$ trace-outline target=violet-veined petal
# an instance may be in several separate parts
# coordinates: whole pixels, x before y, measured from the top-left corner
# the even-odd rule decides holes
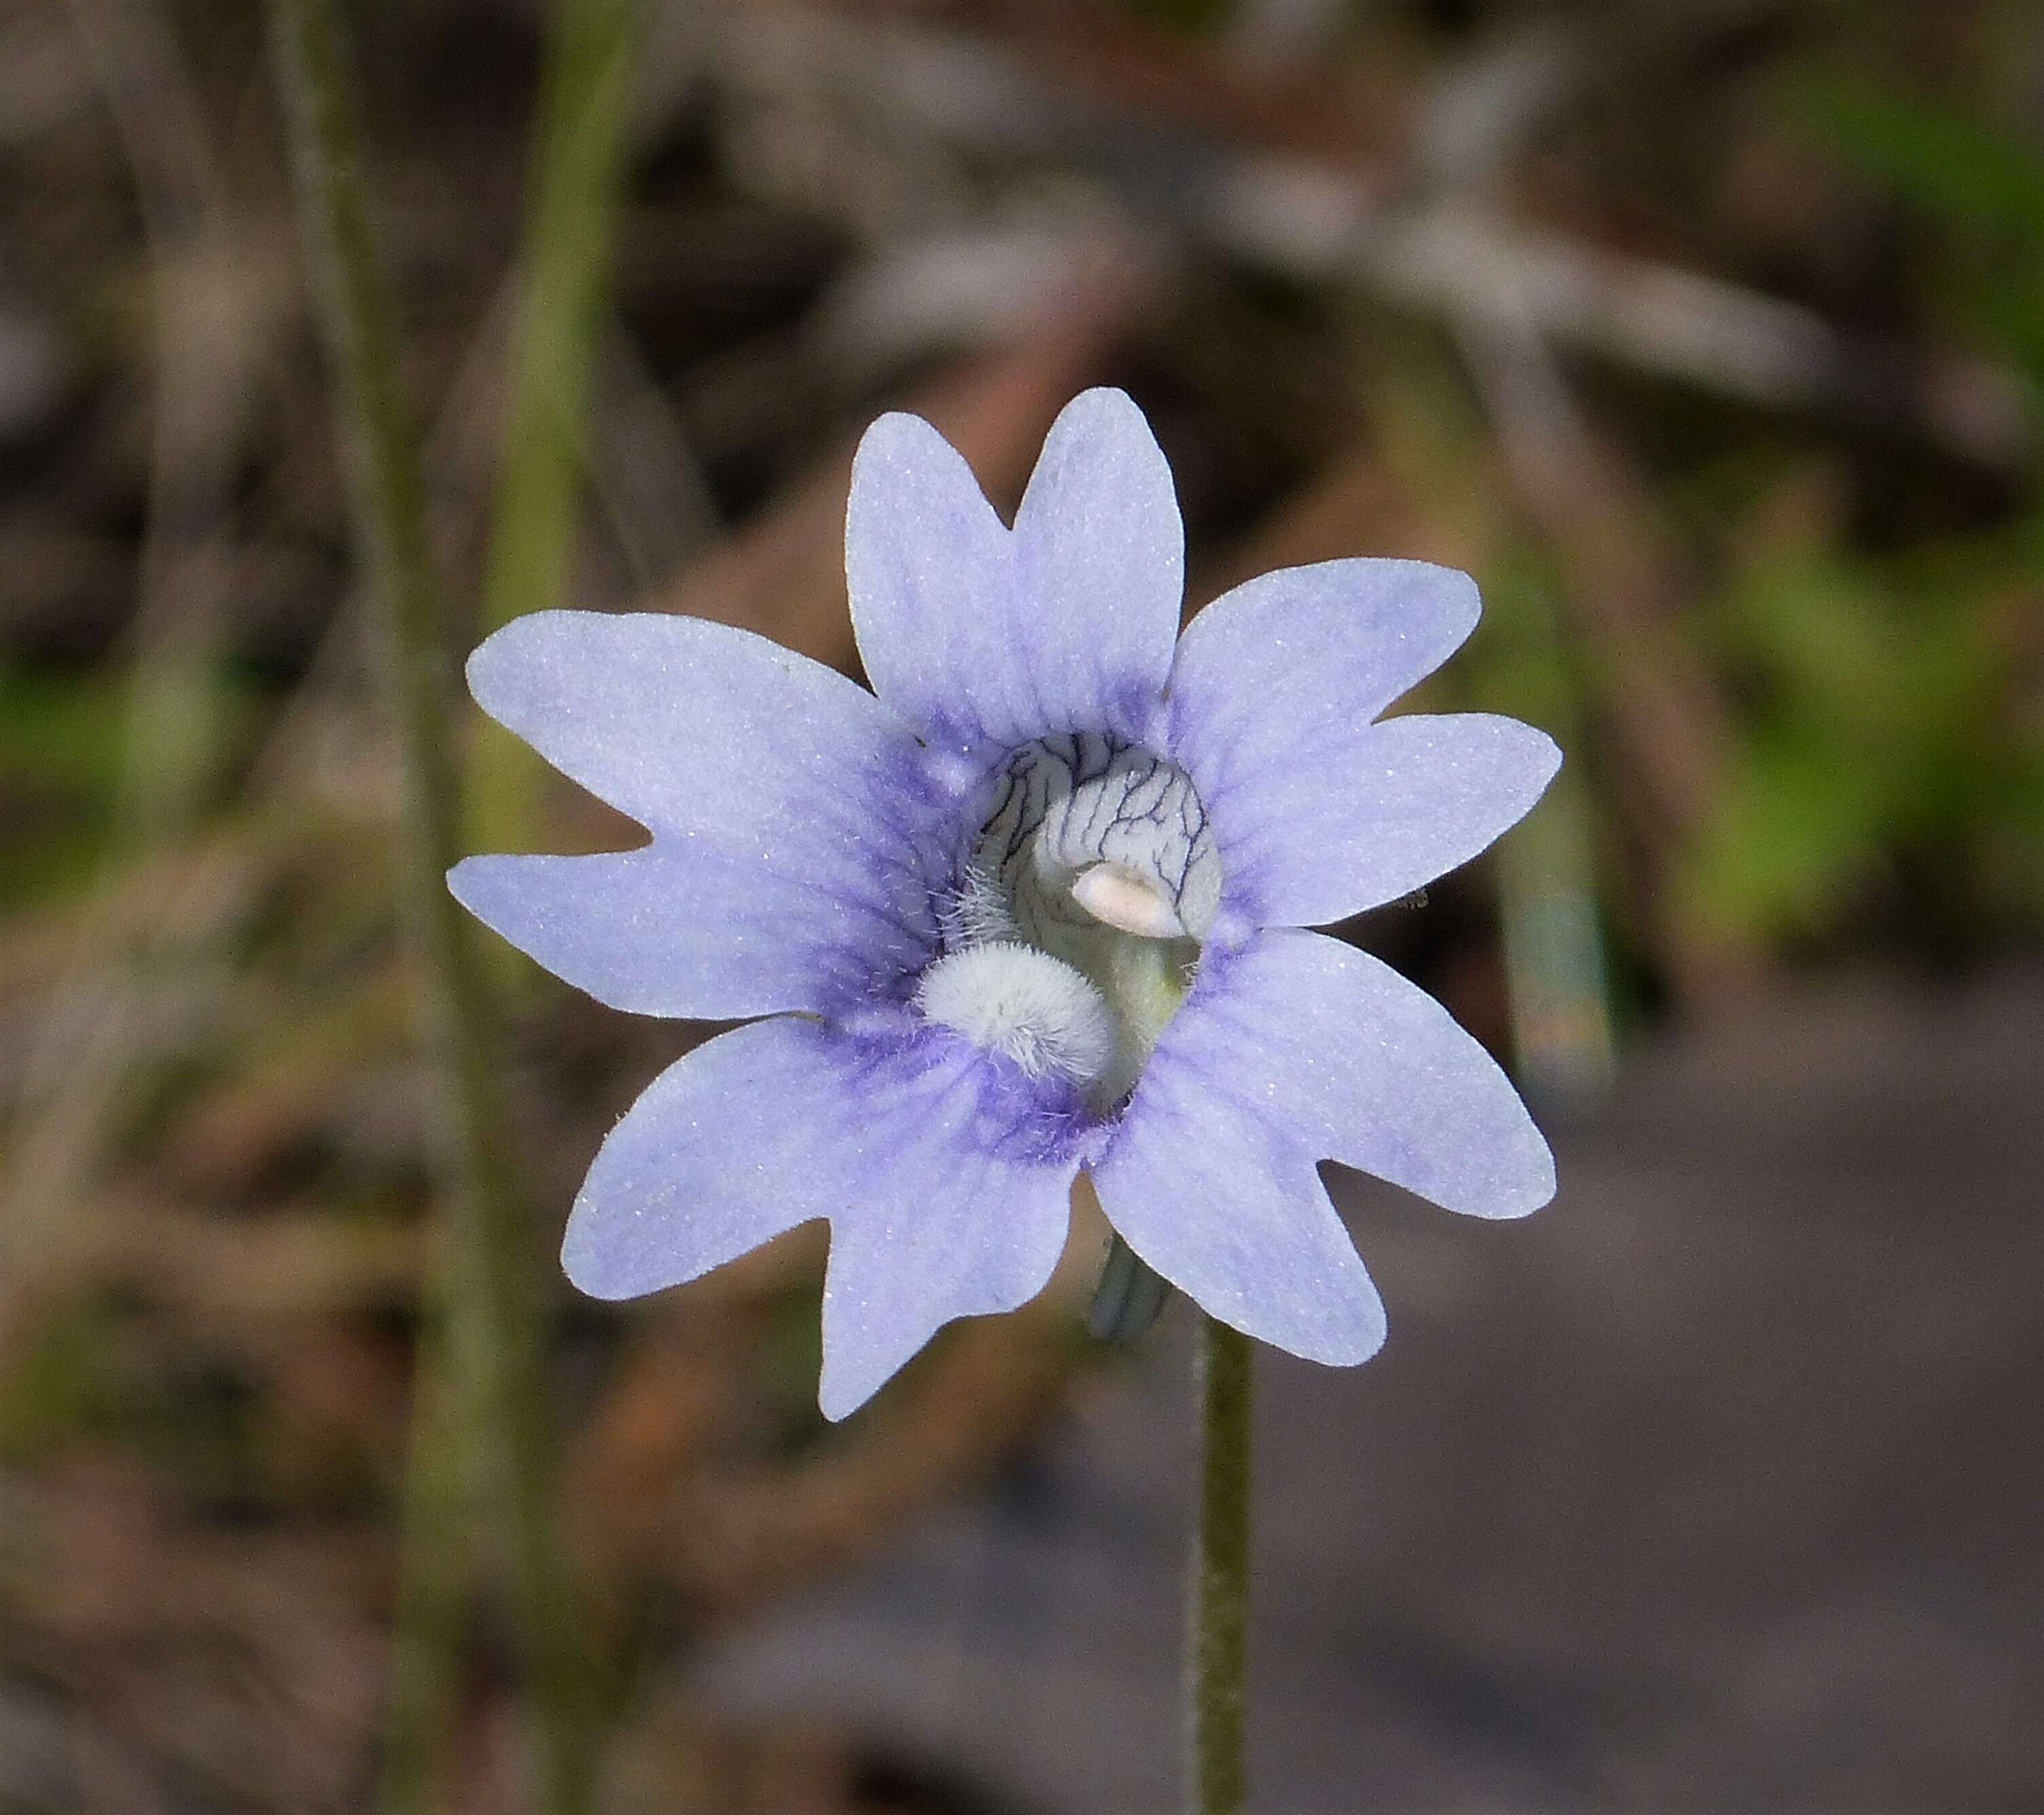
[[[1214,966],[1167,1033],[1188,1056],[1228,1072],[1317,1158],[1332,1159],[1392,1182],[1453,1211],[1495,1219],[1524,1215],[1547,1202],[1555,1188],[1552,1154],[1508,1078],[1486,1052],[1435,1000],[1372,956],[1320,933],[1281,929],[1266,930]]]
[[[1065,408],[1054,423],[1016,513],[1013,537],[1020,583],[1050,654],[1050,638],[1057,638],[1056,660],[1074,686],[1089,680],[1097,690],[1067,721],[1068,728],[1097,722],[1139,735],[1172,663],[1184,601],[1184,535],[1173,477],[1146,420],[1129,398],[1117,389],[1098,388],[1083,393]]]
[[[1366,1359],[1384,1336],[1381,1305],[1313,1168],[1316,1159],[1334,1159],[1388,1179],[1450,1209],[1489,1217],[1523,1215],[1552,1196],[1554,1172],[1548,1148],[1501,1070],[1436,1002],[1375,959],[1316,932],[1279,929],[1258,933],[1239,951],[1211,957],[1185,1007],[1166,1029],[1122,1122],[1092,1175],[1106,1216],[1142,1259],[1222,1320],[1306,1358],[1339,1363]]]
[[[450,885],[478,917],[545,965],[614,1005],[651,1013],[720,1018],[792,1009],[825,1010],[841,1002],[843,983],[911,962],[934,938],[928,786],[912,736],[874,696],[840,675],[751,633],[708,621],[660,615],[550,611],[521,617],[494,633],[471,657],[468,676],[479,704],[574,779],[653,829],[652,847],[601,859],[474,858],[457,867]]]
[[[1441,665],[1468,638],[1480,617],[1480,597],[1473,580],[1459,571],[1416,560],[1354,557],[1273,571],[1237,586],[1198,612],[1179,641],[1170,681],[1174,735],[1196,734],[1206,756],[1250,766],[1274,748],[1366,724]]]
[[[850,1002],[920,960],[928,947],[919,918],[878,888],[830,890],[788,866],[768,867],[751,850],[734,851],[703,840],[672,840],[625,852],[582,856],[482,856],[463,859],[448,875],[451,893],[481,921],[552,973],[611,1007],[636,1013],[687,1018],[731,1019],[792,1009],[822,1012]]]
[[[1321,925],[1401,895],[1473,856],[1533,804],[1560,759],[1550,739],[1517,721],[1478,714],[1373,722],[1386,706],[1443,662],[1474,625],[1478,608],[1475,586],[1462,573],[1413,561],[1347,560],[1273,572],[1237,588],[1200,613],[1181,640],[1170,687],[1170,755],[1190,774],[1216,829],[1230,909],[1243,922]]]
[[[1075,1160],[1067,1130],[1036,1109],[1032,1098],[961,1041],[924,1036],[883,1046],[801,1018],[756,1022],[710,1040],[659,1077],[604,1144],[575,1203],[563,1252],[570,1279],[596,1297],[628,1298],[691,1279],[781,1232],[820,1217],[832,1221],[832,1250],[824,1313],[823,1409],[834,1419],[851,1412],[952,1318],[1017,1308],[1044,1285],[1063,1246]]]
[[[764,847],[801,829],[785,823],[795,815],[830,812],[843,822],[888,829],[895,771],[914,751],[905,726],[867,691],[839,673],[753,633],[701,619],[658,613],[546,610],[516,619],[488,637],[470,656],[467,677],[482,708],[587,790],[655,831],[699,836],[709,833]]]
[[[1339,1366],[1366,1360],[1384,1341],[1385,1319],[1379,1296],[1316,1172],[1311,1152],[1286,1129],[1283,1112],[1186,1024],[1195,1017],[1189,1006],[1167,1029],[1105,1156],[1089,1169],[1105,1217],[1143,1262],[1223,1322],[1303,1357]]]
[[[1398,898],[1475,857],[1532,808],[1559,767],[1562,753],[1547,734],[1512,718],[1481,713],[1397,716],[1363,729],[1340,748],[1327,745],[1269,765],[1213,813],[1230,906],[1245,917],[1269,925],[1317,926]]]
[[[966,463],[926,421],[900,413],[882,417],[866,435],[855,463],[847,532],[847,572],[854,620],[863,662],[878,694],[928,735],[943,744],[1017,747],[1037,737],[1086,729],[1139,736],[1170,671],[1182,595],[1183,536],[1170,471],[1141,414],[1121,392],[1096,389],[1074,400],[1054,424],[1010,533],[998,521]]]

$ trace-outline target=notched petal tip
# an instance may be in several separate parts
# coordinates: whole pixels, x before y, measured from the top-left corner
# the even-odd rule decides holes
[[[1118,501],[1157,539],[1147,553],[1174,569],[1182,565],[1182,533],[1174,478],[1150,422],[1130,396],[1118,388],[1098,386],[1080,394],[1065,406],[1051,424],[1017,513],[1016,529],[1025,533],[1068,512],[1089,514]]]
[[[1316,595],[1330,595],[1339,602],[1338,629],[1352,632],[1386,623],[1397,625],[1395,667],[1403,671],[1397,692],[1403,693],[1447,660],[1472,635],[1481,618],[1481,594],[1474,577],[1463,570],[1429,561],[1402,557],[1353,556],[1273,571],[1249,586],[1267,585],[1280,611],[1289,594],[1303,614],[1325,609]]]
[[[1441,740],[1429,751],[1435,773],[1420,769],[1408,786],[1437,790],[1445,798],[1463,793],[1486,795],[1511,817],[1500,823],[1500,833],[1536,804],[1563,763],[1563,753],[1554,739],[1544,730],[1517,718],[1489,713],[1458,713],[1444,714],[1395,714],[1374,727],[1386,751],[1393,748],[1391,740],[1436,733]]]
[[[1499,816],[1493,840],[1525,817],[1538,804],[1563,764],[1564,755],[1557,741],[1544,730],[1518,719],[1493,714],[1450,714],[1450,721],[1466,723],[1474,736],[1488,736],[1498,754],[1478,781],[1492,792]],[[1385,727],[1396,727],[1400,721],[1396,718],[1384,721]]]
[[[1357,1367],[1373,1359],[1385,1346],[1388,1335],[1388,1320],[1381,1300],[1374,1293],[1367,1305],[1361,1307],[1353,1329],[1329,1332],[1323,1345],[1301,1357],[1324,1365],[1339,1367]]]
[[[1558,1189],[1556,1167],[1551,1148],[1521,1102],[1522,1121],[1512,1151],[1501,1159],[1489,1190],[1473,1192],[1447,1208],[1486,1221],[1520,1220],[1548,1205]]]
[[[631,1211],[623,1204],[601,1200],[586,1184],[572,1206],[563,1239],[559,1260],[563,1274],[575,1290],[594,1299],[614,1302],[644,1295],[674,1282],[672,1270],[649,1267],[647,1245],[651,1231],[633,1241]]]
[[[559,1262],[564,1275],[578,1291],[597,1300],[616,1302],[640,1296],[647,1290],[628,1270],[620,1265],[620,1257],[598,1239],[597,1219],[578,1202],[571,1216],[563,1238]]]
[[[524,952],[528,945],[519,938],[519,917],[515,912],[519,899],[517,884],[519,868],[533,859],[503,854],[484,853],[464,856],[446,872],[446,886],[455,901],[491,933]]]
[[[911,1309],[897,1291],[866,1290],[880,1279],[874,1268],[888,1262],[862,1239],[863,1232],[832,1226],[832,1270],[827,1277],[822,1318],[823,1349],[816,1402],[828,1421],[839,1423],[860,1409],[919,1356],[946,1327],[969,1320],[1012,1314],[1036,1298],[1047,1287],[1065,1244],[1070,1222],[1065,1208],[1070,1178],[1065,1176],[1055,1192],[1035,1232],[1004,1266],[1006,1275],[932,1314],[929,1305]],[[927,1275],[933,1268],[927,1256],[921,1268]]]
[[[1520,725],[1525,734],[1529,768],[1537,777],[1535,801],[1546,789],[1564,764],[1566,755],[1557,740],[1549,733],[1538,727],[1516,720],[1508,720],[1505,722]]]
[[[1150,721],[1170,667],[1182,598],[1184,532],[1169,467],[1140,412],[1124,393],[1101,388],[1075,398],[1053,422],[1010,528],[987,501],[969,463],[929,422],[899,413],[881,417],[865,434],[854,461],[845,536],[847,586],[858,646],[874,690],[928,740],[950,748],[984,743],[1014,748],[1034,738],[1083,729],[1128,738]]]
[[[1362,558],[1358,564],[1375,571],[1367,578],[1372,585],[1388,583],[1412,603],[1412,609],[1430,617],[1439,628],[1439,640],[1448,643],[1450,653],[1473,633],[1482,616],[1481,592],[1474,577],[1463,570],[1422,559]]]
[[[1097,385],[1077,394],[1058,413],[1046,441],[1062,432],[1067,435],[1098,434],[1139,440],[1153,448],[1156,440],[1147,417],[1127,391],[1117,386]]]
[[[460,859],[445,872],[446,886],[456,902],[474,914],[483,877],[488,871],[491,854],[474,854]]]
[[[566,652],[567,643],[581,621],[605,622],[613,614],[551,608],[519,616],[492,632],[471,652],[463,668],[471,694],[486,713],[502,724],[529,685],[536,668]]]
[[[1316,1282],[1319,1301],[1309,1317],[1272,1315],[1267,1306],[1259,1313],[1230,1302],[1224,1289],[1212,1280],[1202,1292],[1181,1286],[1204,1311],[1229,1326],[1298,1359],[1330,1367],[1354,1367],[1370,1361],[1385,1346],[1389,1324],[1382,1298],[1366,1267],[1344,1267],[1331,1291],[1326,1282]],[[1273,1263],[1282,1266],[1284,1256],[1274,1250]]]
[[[893,411],[877,417],[862,435],[853,457],[851,484],[851,509],[847,522],[848,533],[866,504],[876,503],[884,509],[885,501],[874,499],[871,489],[884,471],[889,482],[905,478],[916,483],[964,483],[977,499],[981,494],[978,480],[965,459],[935,425],[924,418],[908,412]]]
[[[544,966],[545,961],[530,948],[536,942],[517,909],[520,899],[517,872],[521,866],[534,860],[498,854],[475,854],[461,859],[445,873],[446,886],[455,902],[494,936]]]

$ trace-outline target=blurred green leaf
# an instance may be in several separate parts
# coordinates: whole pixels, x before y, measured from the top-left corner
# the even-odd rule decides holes
[[[133,689],[127,678],[103,668],[77,671],[0,664],[0,833],[9,860],[0,870],[0,909],[63,898],[86,886],[97,873],[115,831],[129,771],[130,741],[139,733]],[[214,783],[252,715],[253,693],[222,671],[202,676],[205,701],[194,703],[194,725],[208,728],[208,779]]]
[[[1862,79],[1828,71],[1804,78],[1789,90],[1792,110],[1804,125],[1863,172],[1891,186],[1914,202],[1940,215],[2011,226],[2033,236],[2044,228],[2044,153],[2002,129],[1955,108],[1878,87]]]
[[[1821,930],[1882,850],[1885,804],[1881,770],[1837,759],[1836,753],[1793,732],[1777,737],[1750,740],[1739,752],[1718,812],[1700,841],[1699,902],[1707,914],[1723,924],[1773,936]]]
[[[2044,375],[2044,151],[2010,131],[1958,108],[1880,88],[1862,80],[1828,71],[1806,77],[1789,91],[1792,113],[1832,152],[1941,224],[1949,243],[1942,257],[1922,262],[1923,282],[1958,315],[2038,374]]]
[[[1750,696],[1746,728],[1719,810],[1697,842],[1694,882],[1700,906],[1723,922],[1766,937],[1826,932],[1869,881],[1911,859],[1933,865],[1960,896],[1985,879],[2009,816],[2023,813],[2018,731],[2006,704],[2007,661],[1987,631],[1988,606],[2008,570],[1968,551],[1963,558],[1883,565],[1820,551],[1766,555],[1737,577],[1717,602],[1712,623],[1719,659]]]
[[[119,1317],[103,1298],[73,1301],[40,1321],[10,1379],[10,1391],[0,1398],[0,1458],[25,1459],[67,1438],[106,1436],[117,1428],[121,1395],[115,1359],[119,1352]]]

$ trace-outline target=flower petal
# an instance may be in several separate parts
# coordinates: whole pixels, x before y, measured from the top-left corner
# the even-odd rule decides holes
[[[1472,857],[1530,809],[1558,765],[1559,754],[1546,735],[1512,720],[1476,713],[1371,721],[1387,705],[1447,659],[1477,621],[1477,590],[1465,574],[1414,561],[1346,560],[1271,573],[1236,589],[1201,612],[1181,638],[1170,685],[1170,753],[1192,777],[1220,841],[1228,908],[1249,924],[1321,925],[1397,898]]]
[[[490,637],[471,657],[468,675],[478,703],[571,778],[651,828],[655,842],[644,850],[586,859],[474,858],[455,867],[449,886],[479,917],[544,964],[613,1006],[649,1013],[720,1018],[789,1009],[828,1010],[841,1002],[847,981],[898,972],[926,955],[936,933],[928,878],[942,868],[942,852],[924,849],[931,815],[914,738],[874,697],[845,678],[751,633],[704,621],[661,615],[548,611],[517,619]]]
[[[1533,807],[1561,763],[1560,751],[1546,734],[1513,719],[1487,714],[1404,715],[1366,728],[1340,748],[1324,748],[1284,768],[1273,766],[1214,816],[1224,883],[1239,888],[1229,903],[1254,921],[1277,925],[1323,925],[1405,894],[1475,857]]]
[[[450,890],[478,919],[545,968],[609,1006],[630,1013],[685,1018],[735,1019],[793,1009],[824,1012],[871,994],[922,963],[929,944],[914,917],[888,907],[882,891],[825,893],[799,875],[764,869],[751,852],[659,840],[637,850],[586,856],[482,856],[465,859],[448,874]]]
[[[563,1244],[563,1267],[578,1287],[601,1298],[630,1297],[694,1279],[782,1232],[821,1216],[832,1221],[820,1404],[832,1419],[849,1414],[951,1319],[1017,1308],[1046,1283],[1064,1244],[1074,1160],[1068,1132],[962,1042],[923,1036],[890,1046],[851,1037],[808,1020],[773,1019],[739,1029],[709,1041],[659,1077],[605,1143],[578,1198]]]
[[[1548,1148],[1500,1068],[1438,1003],[1375,959],[1318,933],[1277,929],[1257,934],[1241,951],[1209,956],[1185,1006],[1168,1025],[1093,1179],[1108,1220],[1148,1264],[1224,1321],[1307,1358],[1339,1363],[1366,1359],[1383,1337],[1382,1309],[1311,1164],[1327,1157],[1373,1173],[1455,1211],[1497,1218],[1525,1214],[1551,1197],[1555,1178]]]
[[[841,797],[873,767],[897,759],[910,745],[905,726],[867,691],[839,673],[753,633],[698,618],[667,614],[548,610],[521,617],[493,633],[471,655],[466,672],[480,706],[582,786],[656,831],[692,836],[782,807],[798,790]]]
[[[901,413],[883,417],[866,433],[855,462],[847,530],[847,574],[859,650],[876,693],[935,741],[964,748],[986,743],[1011,748],[1050,733],[1095,729],[1139,740],[1169,671],[1182,597],[1184,536],[1170,471],[1141,413],[1122,392],[1098,388],[1075,398],[1055,422],[1009,533],[983,498],[969,466],[926,421]]]
[[[1231,1087],[1229,1062],[1172,1034],[1193,1013],[1189,1003],[1157,1049],[1106,1154],[1090,1170],[1105,1217],[1147,1265],[1224,1322],[1303,1357],[1339,1366],[1366,1360],[1383,1343],[1385,1325],[1381,1302],[1304,1146],[1258,1104]]]
[[[1551,1153],[1509,1080],[1490,1056],[1435,999],[1376,958],[1338,940],[1304,930],[1273,929],[1220,961],[1209,990],[1205,974],[1166,1037],[1190,1021],[1186,1043],[1252,1080],[1256,1097],[1318,1158],[1329,1158],[1396,1183],[1452,1211],[1496,1219],[1524,1216],[1551,1198],[1556,1182]]]

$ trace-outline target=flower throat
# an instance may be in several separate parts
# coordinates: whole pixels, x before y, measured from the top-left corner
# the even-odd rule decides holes
[[[1220,865],[1204,809],[1189,778],[1174,764],[1140,748],[1084,733],[1041,740],[1023,748],[1006,763],[954,894],[941,909],[945,951],[920,980],[915,1001],[924,1015],[1009,1058],[1033,1076],[1056,1076],[1082,1087],[1095,1109],[1108,1110],[1125,1096],[1189,988],[1220,898]]]

